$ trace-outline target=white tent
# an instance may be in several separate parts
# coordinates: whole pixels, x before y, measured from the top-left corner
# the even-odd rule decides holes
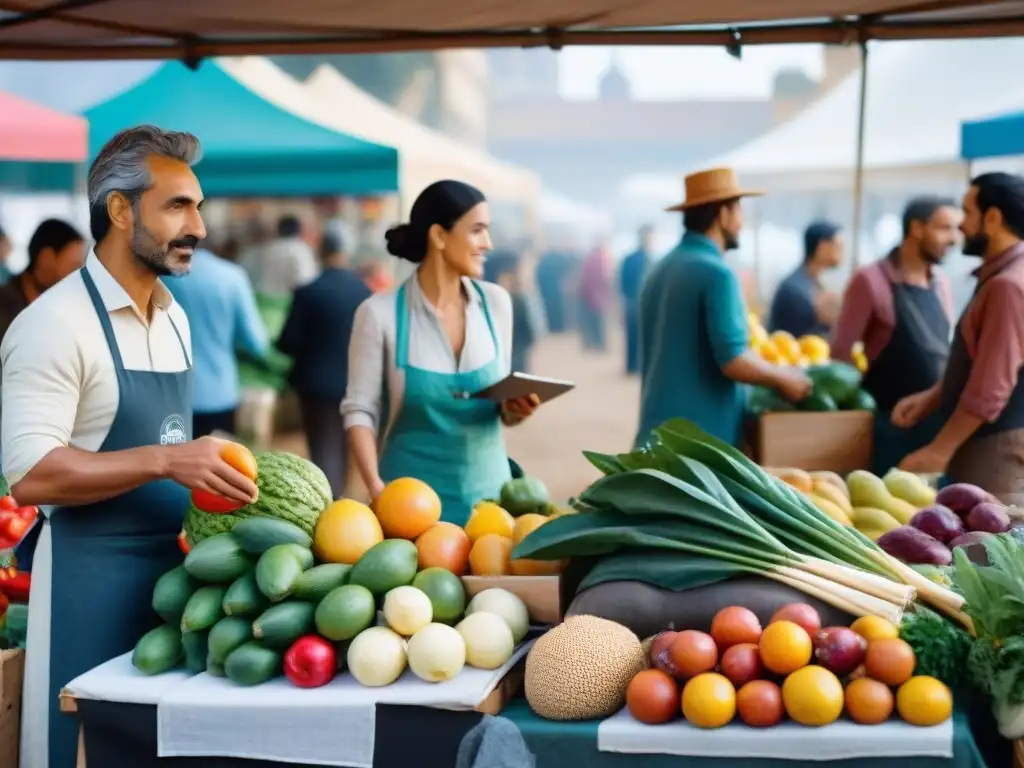
[[[874,186],[962,182],[968,172],[959,157],[960,122],[964,119],[1024,106],[1024,83],[1003,76],[1009,63],[1024,57],[1024,38],[983,40],[923,41],[872,44],[869,49],[865,117],[864,162],[865,183]],[[836,87],[794,117],[735,150],[707,161],[706,166],[728,165],[736,169],[745,183],[761,185],[771,190],[844,188],[853,184],[861,74],[855,71]]]
[[[521,203],[532,209],[536,205],[541,186],[539,179],[533,172],[501,161],[476,148],[461,143],[434,131],[412,118],[398,112],[359,88],[329,65],[320,65],[304,85],[307,93],[328,111],[337,126],[352,134],[362,137],[373,135],[377,141],[396,147],[399,151],[400,179],[404,207],[407,211],[417,194],[430,183],[447,178],[456,178],[479,187],[488,197],[505,202]]]
[[[238,57],[218,60],[231,75],[269,101],[313,121],[357,137],[394,147],[399,152],[401,198],[403,214],[407,214],[417,194],[430,183],[445,178],[456,178],[476,185],[489,197],[497,201],[521,203],[532,213],[540,194],[540,180],[531,172],[499,161],[479,150],[439,134],[395,110],[357,87],[330,66],[320,66],[305,84],[299,83],[267,59],[260,57]]]
[[[582,203],[560,193],[552,191],[545,191],[540,198],[540,219],[543,224],[548,225],[575,228],[592,233],[607,233],[611,231],[613,224],[612,216],[607,212]]]

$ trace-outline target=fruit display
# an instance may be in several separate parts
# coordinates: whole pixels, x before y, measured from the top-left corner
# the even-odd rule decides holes
[[[284,674],[295,686],[307,688],[323,686],[345,670],[363,686],[378,687],[393,684],[408,669],[421,680],[437,683],[457,676],[465,666],[494,670],[508,662],[529,628],[528,610],[518,596],[501,589],[483,590],[468,603],[461,577],[469,558],[464,530],[439,521],[440,509],[435,492],[420,481],[405,477],[385,487],[375,511],[350,499],[333,502],[320,498],[306,468],[287,457],[283,461],[256,456],[262,486],[273,490],[262,502],[265,513],[205,513],[215,518],[236,517],[228,531],[198,537],[181,564],[161,577],[153,590],[152,608],[165,623],[142,637],[133,652],[133,665],[144,674],[158,674],[178,667],[223,677],[238,685],[257,685]],[[295,490],[291,504],[279,503],[288,488]],[[298,467],[294,477],[288,476],[288,466]]]
[[[11,495],[8,494],[0,497],[0,550],[10,549],[16,546],[38,519],[39,511],[36,506],[20,506]]]
[[[751,386],[748,402],[748,410],[753,414],[786,411],[817,411],[824,412],[861,410],[874,411],[876,406],[872,396],[861,388],[862,374],[855,367],[843,362],[835,361],[808,365],[804,368],[813,385],[811,392],[805,399],[795,403],[789,401],[774,389],[762,386]]]
[[[887,722],[895,711],[908,724],[928,727],[945,721],[952,715],[953,697],[948,687],[933,677],[915,674],[916,659],[912,648],[898,636],[899,628],[878,616],[863,617],[849,627],[823,627],[814,607],[799,602],[780,609],[762,630],[751,611],[741,606],[725,607],[713,618],[711,635],[692,629],[662,632],[652,640],[648,669],[636,673],[626,686],[624,700],[629,713],[639,722],[657,725],[681,718],[698,728],[715,729],[738,720],[748,727],[762,728],[774,726],[787,718],[805,727],[822,727],[836,722],[843,714],[862,726]]]

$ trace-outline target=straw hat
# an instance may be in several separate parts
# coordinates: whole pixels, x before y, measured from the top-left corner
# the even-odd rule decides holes
[[[687,175],[684,180],[685,188],[685,200],[681,203],[666,209],[668,211],[684,211],[697,206],[739,198],[764,195],[763,191],[740,188],[735,172],[730,168],[714,168]]]

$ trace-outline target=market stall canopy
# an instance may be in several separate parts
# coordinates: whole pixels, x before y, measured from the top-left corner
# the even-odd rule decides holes
[[[359,88],[332,67],[322,64],[305,84],[300,84],[267,59],[260,57],[220,59],[221,65],[236,79],[271,102],[323,125],[368,140],[383,142],[396,148],[399,158],[399,179],[403,207],[406,214],[421,190],[436,180],[455,178],[476,185],[491,199],[530,205],[540,194],[539,178],[530,171],[499,161],[481,150],[449,138],[400,113]]]
[[[174,58],[190,61],[221,55],[369,52],[496,46],[525,47],[535,46],[655,44],[660,45],[696,44],[732,47],[751,44],[804,43],[845,43],[860,39],[895,39],[1010,36],[1024,34],[1024,3],[1020,0],[939,0],[909,3],[905,0],[791,0],[769,3],[764,0],[650,0],[640,3],[603,0],[522,0],[517,3],[496,3],[489,0],[418,0],[412,5],[402,0],[357,1],[279,0],[95,0],[55,3],[50,0],[17,0],[0,13],[0,58],[96,59],[101,58]]]
[[[141,123],[152,123],[164,128],[193,132],[203,144],[203,158],[197,168],[205,193],[210,197],[344,195],[375,195],[398,190],[398,156],[394,148],[363,140],[313,123],[268,101],[232,77],[216,62],[205,62],[195,73],[179,63],[168,63],[134,87],[86,111],[90,127],[90,146],[92,156],[118,131]]]
[[[577,229],[592,236],[609,233],[613,225],[613,218],[608,212],[580,202],[560,193],[552,191],[545,191],[540,198],[540,220],[546,226]]]
[[[36,191],[71,190],[74,182],[74,166],[84,162],[88,155],[88,123],[80,117],[59,112],[5,92],[0,92],[0,188],[7,190]]]
[[[1024,82],[993,77],[991,73],[1004,71],[1007,61],[1019,61],[1024,54],[1024,39],[900,42],[869,48],[864,148],[865,182],[875,186],[963,182],[965,171],[960,155],[960,122],[965,119],[1024,105]],[[733,151],[707,161],[707,165],[735,167],[745,183],[766,186],[769,190],[850,188],[855,173],[859,102],[860,72],[856,72],[797,115]]]
[[[966,121],[961,124],[961,156],[966,160],[974,160],[986,158],[1024,155],[1024,111],[1016,111],[982,119]]]

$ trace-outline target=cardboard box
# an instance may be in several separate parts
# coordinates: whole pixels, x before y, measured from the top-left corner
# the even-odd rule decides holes
[[[798,468],[809,471],[829,470],[843,475],[857,469],[871,469],[873,460],[874,414],[868,411],[845,411],[841,412],[783,412],[762,414],[751,425],[748,441],[753,459],[762,466]]]
[[[0,768],[17,768],[19,761],[20,727],[20,713],[24,672],[24,651],[20,649],[0,651]]]
[[[487,589],[494,588],[504,589],[518,596],[526,605],[532,624],[558,624],[563,617],[562,598],[562,579],[561,575],[549,576],[509,576],[463,576],[462,580],[469,598]]]

